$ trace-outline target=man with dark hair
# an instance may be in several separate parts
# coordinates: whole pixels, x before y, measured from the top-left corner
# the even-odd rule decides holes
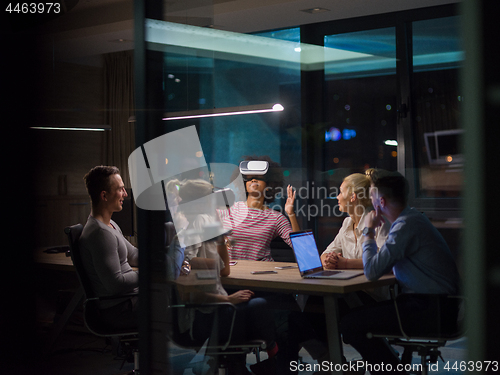
[[[102,191],[109,191],[111,182],[109,177],[113,175],[119,175],[119,168],[112,166],[98,166],[91,169],[84,177],[84,179],[87,191],[91,199],[92,205],[97,205],[100,199],[100,195]]]
[[[398,172],[376,171],[372,177],[370,194],[374,210],[366,216],[363,243],[363,264],[366,277],[370,280],[375,280],[392,270],[405,297],[398,307],[402,320],[411,321],[411,327],[405,327],[413,333],[425,334],[437,328],[432,324],[439,326],[445,331],[453,329],[456,324],[458,309],[455,299],[445,297],[459,294],[459,274],[451,253],[443,237],[425,216],[413,208],[407,207],[408,185],[407,180]],[[386,301],[353,310],[342,319],[340,328],[345,342],[352,345],[372,367],[370,374],[404,372],[398,370],[399,360],[384,338],[368,338],[366,333],[397,334],[399,330],[396,312],[393,301]],[[386,218],[392,223],[387,240],[378,252],[374,236],[375,229]],[[441,310],[434,308],[434,303],[439,303]]]
[[[391,172],[379,169],[375,169],[371,174],[370,178],[372,182],[372,186],[382,195],[386,198],[399,203],[402,207],[406,207],[409,193],[409,185],[407,180],[399,172]]]
[[[79,241],[82,263],[95,293],[100,297],[121,295],[138,291],[139,278],[138,271],[133,271],[132,266],[138,266],[138,249],[130,244],[124,237],[119,227],[111,218],[113,213],[122,210],[123,201],[127,194],[117,167],[98,166],[91,169],[84,178],[88,193],[92,202],[91,213],[85,226]],[[137,297],[126,297],[122,299],[112,299],[99,301],[99,306],[103,320],[110,326],[119,329],[137,327]]]

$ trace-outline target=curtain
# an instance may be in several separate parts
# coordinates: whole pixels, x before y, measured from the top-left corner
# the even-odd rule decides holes
[[[119,168],[123,180],[126,188],[131,187],[128,169],[128,157],[135,148],[135,123],[128,122],[130,116],[134,115],[134,92],[133,69],[133,51],[121,51],[123,52],[112,53],[104,55],[104,64],[106,123],[111,126],[111,131],[106,133],[107,139],[106,146],[105,163],[108,165],[113,165]]]

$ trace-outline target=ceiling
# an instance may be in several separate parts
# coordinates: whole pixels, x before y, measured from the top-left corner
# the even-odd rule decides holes
[[[165,0],[164,19],[168,21],[243,33],[284,28],[320,22],[447,4],[459,2],[455,0],[269,0]],[[100,56],[105,53],[133,49],[134,42],[133,0],[65,0],[66,11],[56,18],[47,20],[37,29],[38,44],[40,49],[36,52],[41,58],[74,62],[98,66],[101,62]],[[303,11],[317,8],[325,11]]]

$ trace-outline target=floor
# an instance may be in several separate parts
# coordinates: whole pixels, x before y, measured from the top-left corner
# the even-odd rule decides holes
[[[85,374],[100,375],[115,375],[126,374],[133,370],[134,364],[128,362],[112,353],[112,346],[105,339],[97,337],[85,331],[79,322],[74,319],[70,325],[59,337],[49,354],[43,354],[43,339],[47,337],[50,326],[39,326],[40,354],[36,361],[36,372],[25,364],[21,363],[3,373],[10,375],[36,374],[41,375],[81,375]],[[208,366],[204,357],[190,350],[183,349],[172,345],[169,354],[172,367],[168,374],[176,375],[207,374]],[[452,370],[453,364],[465,360],[466,352],[466,339],[450,342],[441,350],[445,362],[439,360],[437,368],[431,368],[430,375],[451,375],[460,373]],[[309,375],[316,371],[312,366],[316,363],[305,350],[301,350],[300,354],[304,371],[299,371],[300,375]],[[344,354],[347,360],[359,359],[359,354],[350,346],[344,344]],[[247,355],[247,366],[255,363],[255,354]],[[450,370],[443,368],[448,361]],[[261,359],[265,359],[267,354],[261,354]],[[414,363],[419,363],[419,359],[414,357]]]
[[[111,343],[102,338],[90,334],[83,326],[81,311],[75,311],[65,330],[61,333],[51,348],[47,345],[48,339],[53,322],[57,320],[71,295],[65,296],[59,292],[57,299],[39,297],[36,306],[36,337],[35,358],[26,358],[26,361],[18,361],[13,365],[2,367],[0,373],[8,375],[81,375],[85,374],[100,375],[117,375],[126,374],[133,370],[134,364],[128,362],[113,352]],[[167,373],[171,375],[208,375],[206,361],[203,356],[192,351],[171,345],[168,355],[172,367]],[[429,371],[429,375],[452,375],[461,373],[453,370],[453,365],[466,360],[467,339],[463,338],[449,343],[441,350],[444,361],[438,361],[438,367],[434,366]],[[300,355],[304,371],[299,371],[299,375],[308,375],[316,371],[313,367],[316,363],[305,350],[301,350]],[[350,346],[344,344],[344,355],[348,361],[360,358],[359,354]],[[247,355],[247,367],[256,362],[255,355]],[[420,359],[414,356],[414,363],[418,364]],[[267,354],[263,353],[260,359],[265,360]],[[448,369],[444,368],[448,362]]]

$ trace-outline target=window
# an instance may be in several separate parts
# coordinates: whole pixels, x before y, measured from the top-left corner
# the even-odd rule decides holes
[[[416,180],[416,198],[455,198],[460,196],[462,184],[462,173],[464,160],[461,148],[461,138],[463,134],[459,124],[459,120],[461,112],[461,104],[464,99],[458,86],[459,78],[459,70],[464,57],[460,44],[459,33],[459,16],[414,22],[412,27],[413,31],[413,87],[414,109],[413,119],[414,129]]]
[[[396,44],[395,27],[325,36],[325,49],[331,48],[343,52],[350,52],[345,58],[325,63],[325,110],[326,114],[324,156],[324,168],[328,176],[333,176],[339,168],[347,173],[362,172],[366,169],[374,167],[388,169],[396,169],[397,145],[397,115]],[[364,150],[356,153],[355,150]]]

